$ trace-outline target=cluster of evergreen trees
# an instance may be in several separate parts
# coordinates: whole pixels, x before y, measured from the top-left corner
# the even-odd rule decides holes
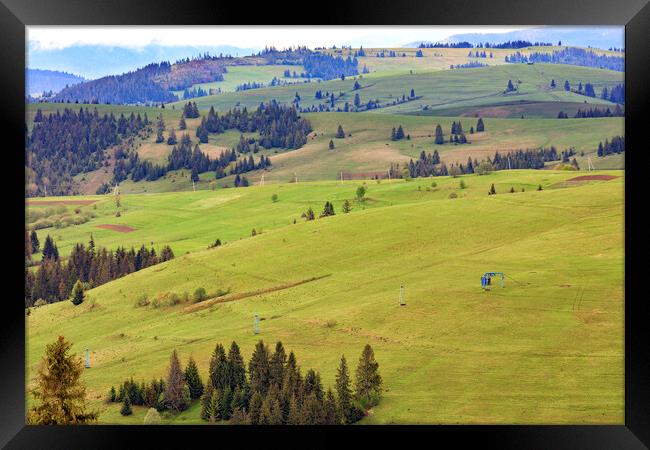
[[[483,58],[488,58],[488,54],[484,51],[480,52],[477,50],[473,53],[471,50],[468,54],[468,57]],[[493,58],[493,55],[491,51],[489,54],[489,58]]]
[[[450,65],[450,69],[458,69],[475,68],[486,67],[489,65],[487,64],[476,61],[470,61],[470,62],[462,64]]]
[[[552,43],[536,42],[533,43],[525,40],[514,40],[501,43],[494,43],[486,42],[477,44],[476,48],[512,49],[523,48],[533,46],[552,46]],[[419,48],[474,48],[475,46],[469,42],[465,41],[455,43],[420,43]]]
[[[617,104],[613,112],[610,108],[600,108],[596,107],[584,110],[580,109],[575,113],[574,118],[588,118],[611,117],[623,117],[624,113],[623,109]],[[558,114],[558,118],[568,118],[568,116],[565,112],[561,111]]]
[[[109,76],[69,86],[51,98],[52,102],[85,102],[109,104],[143,104],[153,102],[168,102],[176,100],[176,96],[156,82],[156,78],[171,71],[171,65],[168,61],[159,63],[153,63],[134,71],[115,76]]]
[[[40,299],[50,303],[68,299],[75,283],[79,281],[89,288],[98,286],[128,274],[173,258],[174,254],[169,246],[164,246],[158,256],[154,248],[148,249],[143,245],[137,252],[133,247],[129,251],[123,247],[118,248],[114,251],[103,248],[96,248],[92,236],[87,247],[80,243],[75,245],[66,263],[62,263],[56,244],[48,234],[43,244],[42,261],[35,273],[26,269],[25,276],[25,307],[32,306]]]
[[[624,57],[599,54],[590,49],[585,49],[572,47],[568,47],[561,50],[556,50],[550,53],[545,53],[535,52],[525,55],[519,52],[506,56],[505,61],[509,63],[538,63],[565,64],[606,69],[623,72],[624,70]]]
[[[608,91],[607,87],[604,87],[601,93],[601,98],[620,104],[625,104],[625,84],[618,84],[612,88]]]
[[[306,76],[313,78],[320,78],[324,80],[328,80],[350,76],[358,75],[358,61],[356,57],[352,58],[348,57],[343,59],[341,56],[333,56],[329,54],[315,53],[308,53],[303,60],[303,65],[306,71]]]
[[[227,353],[223,345],[217,344],[210,360],[208,373],[204,383],[193,357],[189,359],[186,369],[182,370],[176,349],[172,353],[166,379],[153,380],[147,384],[126,380],[116,389],[112,386],[107,396],[108,402],[122,402],[122,415],[131,414],[130,405],[142,405],[159,410],[184,411],[195,401],[199,401],[201,408],[200,417],[207,422],[228,421],[233,424],[282,425],[350,424],[359,421],[364,415],[364,410],[377,404],[380,399],[382,380],[371,345],[364,346],[355,374],[354,387],[346,359],[342,356],[337,372],[335,390],[323,388],[319,373],[311,369],[303,376],[294,353],[287,354],[282,343],[278,341],[273,352],[260,340],[256,345],[247,368],[236,341],[232,343]]]
[[[259,132],[259,145],[265,149],[278,148],[296,149],[302,147],[307,141],[307,135],[312,131],[311,122],[299,116],[295,106],[280,105],[277,101],[273,100],[267,104],[262,103],[256,110],[250,113],[246,107],[242,109],[234,108],[220,116],[212,107],[199,128],[211,133],[222,133],[226,130],[236,129],[243,133]]]
[[[189,102],[184,105],[182,117],[185,118],[198,118],[200,115],[196,102]],[[163,124],[163,129],[164,127],[164,122]]]
[[[419,48],[473,48],[474,45],[466,41],[455,43],[446,42],[444,43],[441,42],[433,43],[425,43],[423,42],[419,44]]]
[[[377,52],[375,56],[379,58],[391,57],[395,57],[399,56],[402,57],[406,57],[406,53],[404,52],[398,55],[394,50],[383,50],[378,52]]]
[[[534,150],[519,150],[511,152],[506,155],[502,155],[497,151],[493,157],[480,162],[476,159],[468,158],[466,164],[453,164],[449,167],[441,161],[436,149],[433,154],[422,151],[417,160],[412,159],[400,169],[398,164],[391,164],[389,171],[391,178],[402,178],[407,175],[412,178],[438,176],[446,176],[454,173],[459,174],[468,174],[475,173],[481,164],[487,163],[491,170],[522,169],[543,169],[545,162],[556,161],[570,162],[576,166],[575,157],[571,162],[569,158],[576,154],[575,149],[571,148],[558,153],[557,149],[552,146],[548,148],[542,148]]]
[[[262,88],[265,86],[264,83],[259,83],[254,81],[252,82],[247,82],[236,86],[236,91],[241,91],[255,89]]]
[[[59,110],[46,116],[38,110],[35,117],[35,122],[31,135],[26,135],[26,157],[33,185],[28,193],[35,196],[46,195],[70,195],[75,193],[72,177],[80,173],[86,173],[102,167],[106,160],[105,150],[109,147],[121,143],[123,139],[133,136],[148,126],[148,118],[132,114],[126,118],[122,113],[118,119],[112,114],[99,115],[97,109],[91,111],[81,108],[78,113],[71,109],[65,108],[62,114]]]
[[[201,97],[209,95],[209,92],[203,89],[200,86],[191,90],[190,91],[187,87],[183,92],[182,100],[186,100]]]
[[[614,136],[611,141],[606,139],[604,145],[601,141],[599,143],[597,151],[598,156],[601,157],[611,154],[619,154],[625,151],[625,138],[622,136]]]

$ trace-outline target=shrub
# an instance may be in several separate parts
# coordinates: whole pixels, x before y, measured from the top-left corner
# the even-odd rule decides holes
[[[206,300],[207,298],[206,290],[202,287],[199,287],[194,291],[193,298],[194,303],[200,302]]]
[[[274,202],[277,202],[278,200],[278,194],[274,193],[271,198],[272,198],[273,203]]]
[[[34,304],[34,307],[38,307],[43,306],[48,304],[48,303],[45,299],[41,298],[40,298],[36,300]]]
[[[173,306],[180,303],[181,301],[181,299],[179,295],[175,293],[171,293],[169,296],[169,305],[172,306]]]
[[[431,185],[432,188],[436,188],[437,186],[437,184],[434,180]]]
[[[465,182],[463,182],[465,181],[461,179],[460,184],[460,189],[465,189],[467,187]]]
[[[457,198],[459,196],[454,192],[452,192],[450,193],[448,198],[453,199]]]
[[[158,411],[154,408],[149,408],[146,415],[145,414],[144,423],[146,425],[156,425],[161,423],[161,417]]]
[[[486,161],[482,161],[477,167],[475,171],[479,175],[486,175],[490,173],[494,170],[492,164]]]
[[[146,294],[141,294],[136,300],[135,306],[137,307],[141,307],[148,306],[150,303]]]

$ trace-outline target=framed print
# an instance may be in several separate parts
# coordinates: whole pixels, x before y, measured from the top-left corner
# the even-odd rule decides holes
[[[496,1],[492,3],[417,2],[339,5],[335,24],[306,25],[304,6],[275,5],[275,17],[249,5],[154,2],[4,2],[2,7],[5,92],[3,114],[8,175],[7,220],[13,222],[11,249],[23,248],[25,264],[5,281],[15,288],[5,302],[2,444],[10,448],[114,448],[140,435],[153,447],[215,433],[244,440],[317,434],[332,442],[358,433],[370,440],[393,432],[510,448],[645,448],[648,444],[648,351],[640,242],[646,119],[649,5],[631,0],[621,4]]]

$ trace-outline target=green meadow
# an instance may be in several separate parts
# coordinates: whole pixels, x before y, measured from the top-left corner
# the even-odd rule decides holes
[[[369,182],[366,202],[353,202],[353,212],[343,215],[341,205],[362,182],[321,182],[259,186],[213,191],[122,196],[124,212],[119,219],[111,216],[115,207],[110,196],[98,201],[96,220],[61,231],[60,249],[66,254],[69,242],[86,241],[91,231],[98,245],[110,247],[144,243],[171,244],[177,258],[87,291],[87,300],[77,308],[67,301],[32,309],[27,317],[27,383],[30,390],[45,345],[63,333],[79,354],[89,347],[91,366],[83,374],[91,406],[99,410],[101,423],[141,423],[145,411],[136,407],[134,416],[121,417],[118,405],[102,402],[110,387],[132,376],[139,382],[164,375],[172,348],[178,349],[183,365],[192,354],[205,378],[214,344],[238,341],[247,359],[259,337],[272,345],[278,339],[295,352],[302,367],[320,370],[325,386],[332,385],[338,360],[343,353],[354,365],[365,342],[373,345],[384,381],[383,399],[361,423],[594,423],[623,423],[623,171],[598,172],[618,176],[611,181],[566,182],[578,174],[564,171],[504,171],[489,175]],[[171,293],[193,292],[199,286],[210,292],[229,289],[230,295],[196,304],[165,305],[164,299]],[[333,201],[337,215],[305,223],[299,213],[311,205],[318,215],[324,201]],[[505,271],[505,287],[482,291],[479,280],[485,271]],[[179,415],[165,418],[166,423],[201,423],[197,405]],[[139,229],[130,234],[92,228],[98,222],[127,224]],[[160,306],[135,307],[137,297],[161,298]],[[261,334],[253,335],[253,315],[261,315]],[[228,243],[213,250],[204,248],[218,236]],[[405,285],[406,306],[398,306],[399,284]],[[262,229],[262,234],[250,238],[251,228]],[[498,195],[486,195],[492,183]]]

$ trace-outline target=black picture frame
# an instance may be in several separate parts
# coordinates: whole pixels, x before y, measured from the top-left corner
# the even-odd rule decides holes
[[[24,224],[20,211],[24,211],[24,191],[20,192],[24,167],[23,155],[25,116],[25,25],[167,25],[272,24],[301,23],[328,18],[335,19],[338,25],[366,24],[371,25],[625,25],[626,73],[626,107],[625,132],[632,158],[626,158],[625,212],[625,424],[601,426],[439,426],[398,427],[301,428],[219,427],[182,426],[144,427],[107,426],[48,427],[25,425],[25,328],[23,307],[17,297],[23,289],[23,269],[16,264],[6,264],[4,284],[13,288],[4,297],[0,344],[1,349],[0,444],[9,448],[107,448],[135,446],[136,440],[166,449],[178,438],[190,446],[207,434],[233,438],[234,445],[248,445],[253,438],[275,441],[285,441],[289,435],[318,433],[318,444],[339,445],[330,435],[333,431],[379,441],[388,433],[404,433],[412,443],[419,438],[432,444],[451,439],[455,444],[493,444],[500,448],[635,449],[650,446],[650,423],[648,409],[650,402],[650,365],[647,324],[648,315],[642,288],[644,266],[642,249],[643,215],[643,172],[648,170],[644,111],[650,106],[650,37],[650,5],[644,0],[607,1],[509,0],[474,1],[462,0],[415,0],[338,3],[326,15],[307,4],[274,3],[263,7],[252,3],[196,0],[192,2],[139,0],[0,0],[0,16],[3,94],[0,111],[2,123],[7,126],[3,149],[3,175],[17,178],[6,182],[3,204],[12,223],[8,244],[12,255],[23,251],[20,238]],[[298,441],[311,446],[314,438]],[[216,445],[227,445],[224,439]]]

